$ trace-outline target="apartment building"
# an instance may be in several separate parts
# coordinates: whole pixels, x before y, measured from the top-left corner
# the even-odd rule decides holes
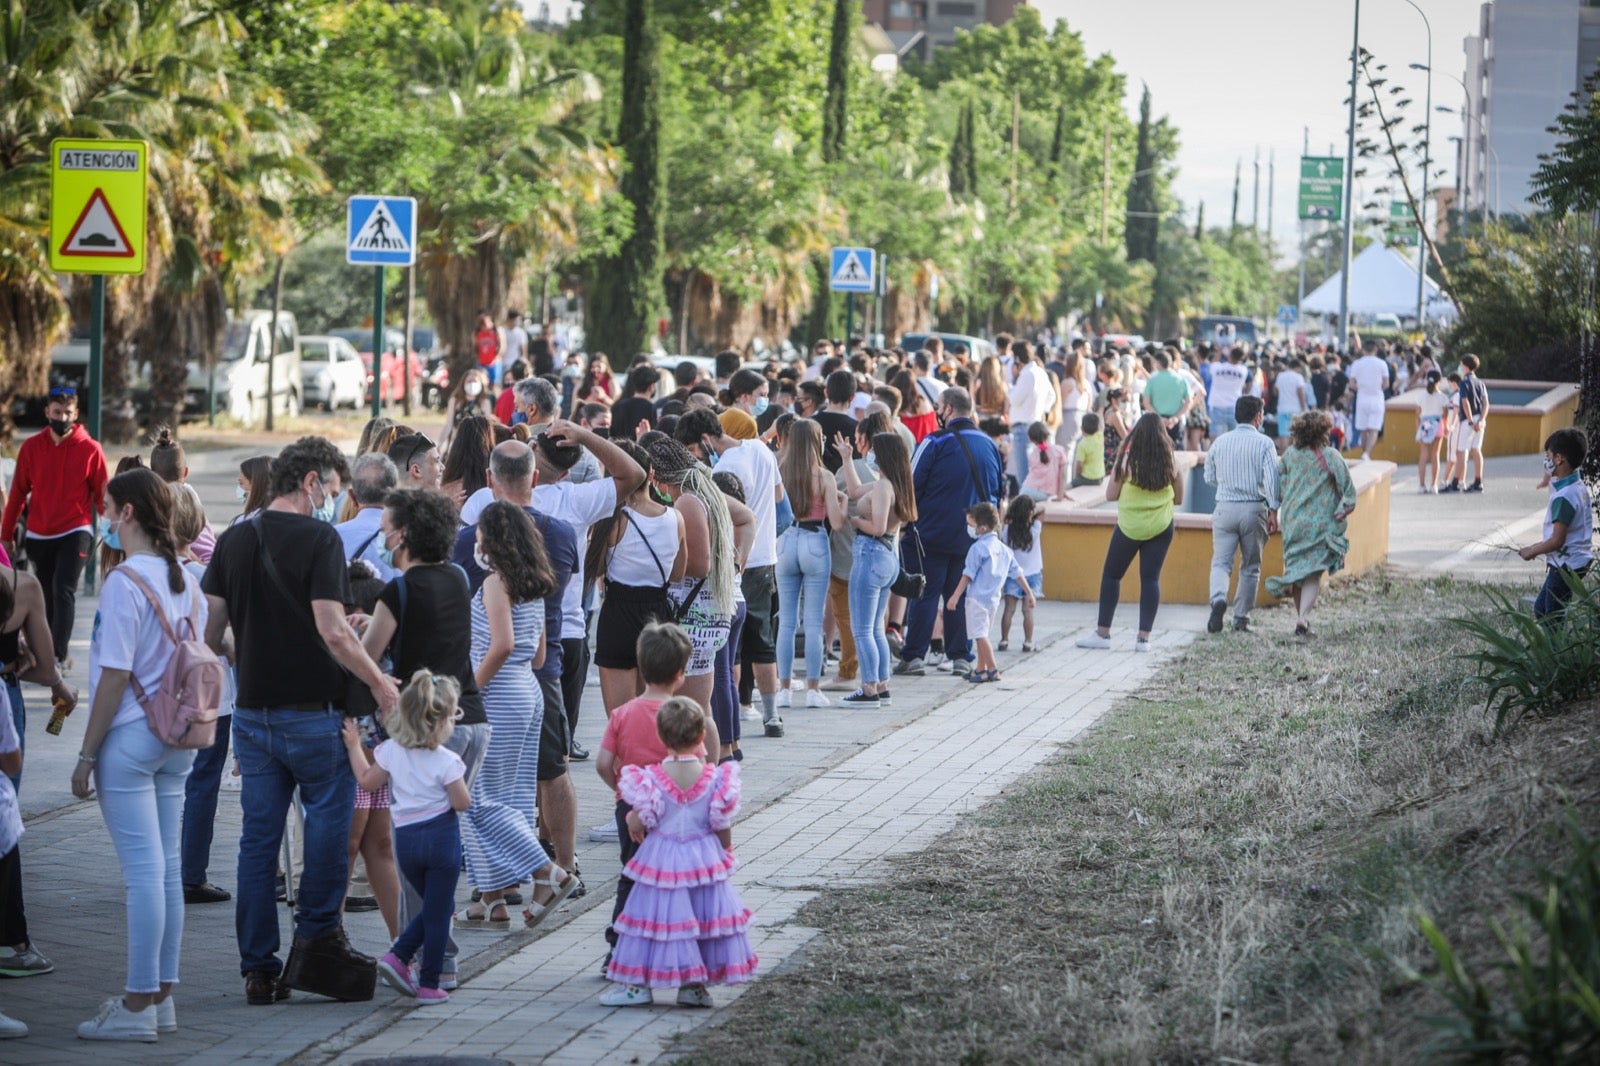
[[[926,61],[934,48],[953,43],[958,30],[969,30],[981,24],[1002,25],[1011,18],[1018,7],[1026,6],[1026,0],[862,0],[866,21],[881,28],[888,36],[902,58],[913,54]]]
[[[1470,212],[1529,213],[1531,181],[1541,155],[1551,152],[1557,138],[1548,130],[1600,59],[1600,0],[1493,0],[1481,6],[1479,33],[1464,40],[1465,68],[1462,80],[1466,95],[1460,158],[1461,207]]]

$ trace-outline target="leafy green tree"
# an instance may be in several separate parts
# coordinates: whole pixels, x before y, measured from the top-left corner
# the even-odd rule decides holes
[[[591,349],[606,352],[620,366],[625,366],[639,353],[648,349],[654,322],[665,304],[662,290],[665,178],[661,153],[660,96],[661,92],[660,35],[654,16],[654,0],[626,0],[621,111],[616,140],[627,160],[620,192],[632,209],[632,228],[618,255],[602,260],[593,274],[587,327]]]
[[[848,119],[848,93],[850,78],[850,63],[856,22],[854,14],[858,6],[851,0],[834,0],[834,13],[831,31],[822,146],[823,163],[832,164],[840,162],[844,156]]]
[[[1150,92],[1146,85],[1141,98],[1135,170],[1127,194],[1127,220],[1125,224],[1126,246],[1129,260],[1156,261],[1160,205],[1157,191],[1158,163],[1152,125]]]

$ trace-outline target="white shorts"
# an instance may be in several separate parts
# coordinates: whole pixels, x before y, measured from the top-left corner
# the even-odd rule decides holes
[[[1378,431],[1384,429],[1386,406],[1383,398],[1358,396],[1354,413],[1354,427],[1357,432]]]
[[[968,640],[989,639],[994,615],[994,611],[974,600],[969,594],[965,599],[964,608]]]
[[[1485,423],[1480,423],[1479,427],[1475,429],[1469,421],[1462,420],[1458,425],[1455,435],[1454,451],[1459,452],[1465,452],[1480,449],[1483,444]]]

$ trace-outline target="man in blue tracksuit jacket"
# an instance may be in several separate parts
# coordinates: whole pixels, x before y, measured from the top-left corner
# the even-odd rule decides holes
[[[923,557],[919,559],[916,537],[901,537],[903,566],[910,571],[922,570],[927,580],[923,596],[908,605],[905,640],[895,674],[921,677],[939,605],[947,603],[960,579],[972,539],[967,536],[965,510],[981,500],[1000,506],[1004,471],[999,449],[973,422],[971,397],[965,389],[952,386],[941,395],[937,407],[944,429],[924,439],[912,458],[913,479],[918,511],[915,527],[920,536]],[[970,671],[973,656],[963,609],[945,611],[943,636],[946,655],[958,675]]]

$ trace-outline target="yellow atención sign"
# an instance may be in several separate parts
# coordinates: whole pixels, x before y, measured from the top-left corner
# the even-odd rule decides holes
[[[61,272],[97,274],[142,274],[146,264],[146,189],[149,145],[139,140],[57,139],[51,145],[51,202],[50,257],[52,269]]]

